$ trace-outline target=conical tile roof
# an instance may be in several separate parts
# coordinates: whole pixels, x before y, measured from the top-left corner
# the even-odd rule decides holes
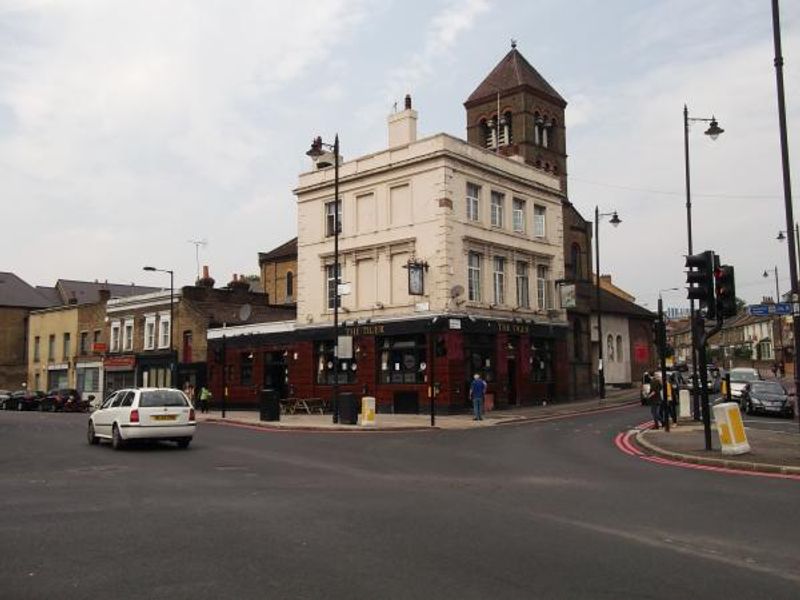
[[[566,102],[560,95],[538,72],[514,46],[469,97],[465,105],[497,95],[498,90],[502,92],[523,86],[529,87],[546,95],[561,105],[566,107]]]

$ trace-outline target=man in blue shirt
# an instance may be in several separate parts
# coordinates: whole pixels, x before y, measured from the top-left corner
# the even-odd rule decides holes
[[[481,377],[479,373],[475,373],[473,376],[473,380],[470,385],[470,399],[472,400],[474,412],[474,420],[482,420],[482,416],[483,406],[487,384]]]

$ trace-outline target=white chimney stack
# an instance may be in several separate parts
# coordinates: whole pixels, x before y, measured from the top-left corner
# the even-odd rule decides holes
[[[416,111],[412,109],[411,96],[407,94],[405,98],[404,110],[390,115],[388,119],[388,145],[390,148],[409,144],[417,140],[417,121],[418,115]]]

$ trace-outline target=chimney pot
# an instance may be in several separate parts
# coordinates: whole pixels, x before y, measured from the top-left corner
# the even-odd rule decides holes
[[[208,279],[209,277],[209,269],[208,265],[204,265],[203,268],[203,277],[204,279]]]
[[[406,94],[405,98],[405,102],[404,106],[405,110],[410,110],[412,107],[412,102],[410,94]]]

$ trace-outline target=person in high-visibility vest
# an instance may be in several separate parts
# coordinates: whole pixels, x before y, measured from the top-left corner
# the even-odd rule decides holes
[[[202,386],[200,393],[200,403],[201,413],[208,413],[208,407],[212,398],[212,395],[209,389],[205,386]]]

